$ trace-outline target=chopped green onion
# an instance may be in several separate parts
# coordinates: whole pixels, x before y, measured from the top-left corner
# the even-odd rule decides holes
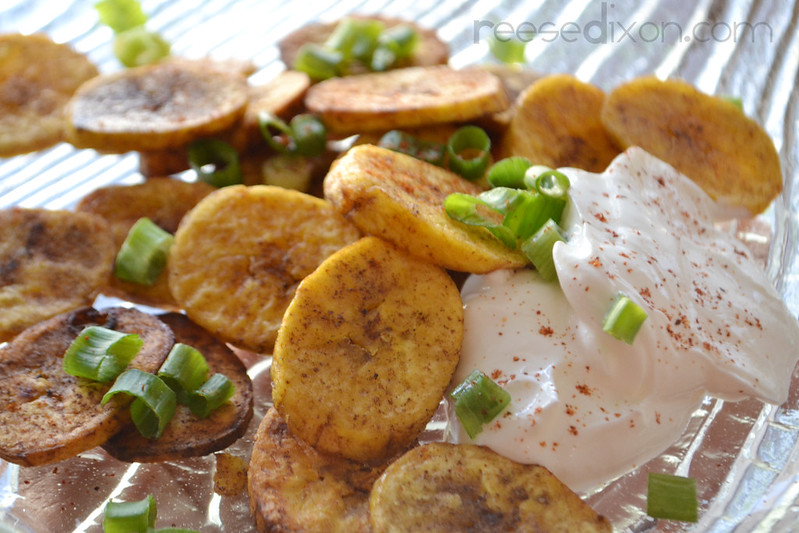
[[[552,250],[556,242],[564,242],[560,227],[550,218],[540,229],[527,240],[521,244],[520,249],[532,263],[543,280],[548,281],[555,281],[557,278],[557,273],[552,255]]]
[[[502,225],[503,214],[496,209],[479,198],[463,193],[452,193],[445,198],[444,205],[445,210],[449,217],[457,221],[468,225],[484,227],[508,247],[514,249],[516,248],[516,237],[512,230]]]
[[[495,187],[479,194],[477,197],[484,202],[496,210],[504,215],[508,213],[519,196],[523,192],[515,188],[503,187]]]
[[[315,81],[319,81],[331,78],[339,75],[341,70],[344,59],[344,55],[338,51],[329,49],[323,46],[312,43],[306,43],[301,47],[296,56],[293,65],[294,69],[306,73]]]
[[[320,154],[326,149],[327,133],[324,123],[317,117],[310,114],[300,114],[293,117],[290,123],[290,130],[296,153],[303,156],[312,157]]]
[[[555,198],[560,198],[565,201],[568,195],[568,191],[570,187],[570,182],[567,176],[561,172],[556,170],[549,170],[538,175],[535,182],[535,188],[537,192]]]
[[[502,159],[494,164],[490,167],[487,175],[487,179],[490,185],[495,187],[524,188],[524,179],[526,171],[533,165],[526,157],[514,156]]]
[[[269,112],[263,111],[258,114],[258,123],[262,135],[272,149],[280,153],[293,152],[295,149],[292,129],[284,120]]]
[[[377,46],[378,40],[385,27],[381,21],[374,19],[360,19],[345,17],[336,27],[324,44],[325,49],[340,52],[345,59],[356,59],[368,63],[370,62],[373,52]]]
[[[196,172],[199,180],[218,188],[239,184],[243,181],[241,168],[237,152],[229,143],[216,139],[201,139],[190,144],[188,151],[189,164]]]
[[[622,293],[618,293],[603,321],[603,331],[628,344],[632,344],[634,339],[647,317],[646,311],[628,297]]]
[[[460,128],[453,133],[447,145],[448,163],[449,169],[467,179],[473,181],[483,177],[489,162],[491,143],[490,139],[484,130],[476,126],[468,125]]]
[[[176,342],[156,375],[161,379],[175,392],[178,403],[188,405],[190,393],[199,388],[208,379],[209,367],[202,353],[193,347],[182,343]]]
[[[120,279],[127,281],[144,285],[152,285],[160,276],[166,265],[169,250],[174,239],[172,235],[159,227],[148,218],[143,217],[132,226],[116,257],[114,275]]]
[[[176,396],[172,389],[159,378],[153,374],[147,373],[131,367],[119,376],[110,389],[104,396],[101,403],[105,404],[115,395],[121,393],[129,394],[135,398],[130,408],[131,417],[135,425],[141,434],[148,438],[159,438],[173,416],[176,408]]]
[[[116,33],[120,33],[135,27],[143,25],[147,22],[147,17],[137,0],[101,0],[94,5],[98,13],[101,22],[109,27]]]
[[[540,194],[534,193],[524,190],[511,189],[518,193],[508,206],[507,212],[503,221],[503,225],[511,229],[518,239],[526,240],[543,226],[547,219],[551,218],[548,214],[551,210],[547,207],[551,202],[548,198]]]
[[[509,393],[481,371],[475,370],[449,394],[454,402],[455,412],[465,431],[471,439],[481,432],[484,424],[492,420],[509,405],[511,399]]]
[[[153,495],[149,495],[140,501],[126,502],[117,502],[109,501],[104,510],[103,527],[104,533],[145,533],[153,528],[155,524],[157,513],[157,506]]]
[[[393,66],[397,61],[397,55],[390,47],[386,46],[380,45],[373,52],[370,64],[370,70],[377,72],[382,72],[387,70]]]
[[[647,514],[654,518],[676,520],[688,522],[698,522],[698,506],[696,480],[692,478],[659,473],[649,472],[648,477],[647,506]]]
[[[488,42],[490,52],[497,59],[505,63],[523,63],[525,60],[525,53],[526,43],[512,36],[505,39],[501,39],[493,34]]]
[[[378,142],[378,146],[409,155],[435,165],[442,166],[444,160],[446,149],[445,145],[431,141],[424,141],[419,139],[408,133],[397,130],[391,130],[383,135]]]
[[[136,67],[155,63],[170,55],[171,45],[158,34],[148,30],[143,26],[137,26],[118,33],[115,37],[113,45],[114,54],[125,67]]]
[[[526,188],[529,190],[536,190],[536,181],[538,177],[542,174],[546,172],[552,171],[553,169],[547,166],[541,165],[533,165],[528,168],[526,172],[523,180],[525,189]]]
[[[214,411],[230,399],[235,394],[235,387],[231,381],[223,374],[217,373],[210,377],[201,387],[191,394],[189,405],[191,412],[196,416],[202,418],[206,418]]]
[[[397,59],[404,59],[412,56],[419,41],[419,36],[415,29],[411,26],[407,24],[401,24],[385,29],[378,38],[378,46],[387,48],[393,52]]]
[[[143,342],[139,335],[132,333],[124,333],[98,326],[88,326],[82,330],[65,352],[63,361],[64,371],[68,374],[101,382],[107,382],[119,375],[135,357],[141,349]]]

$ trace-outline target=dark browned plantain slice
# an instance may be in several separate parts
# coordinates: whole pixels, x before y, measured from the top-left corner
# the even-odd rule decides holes
[[[129,367],[156,373],[175,341],[172,332],[161,320],[137,310],[117,307],[98,311],[92,308],[84,308],[60,315],[29,328],[0,350],[0,428],[0,457],[10,462],[27,466],[49,464],[69,458],[103,443],[129,421],[127,406],[131,399],[125,395],[116,395],[105,405],[101,405],[101,399],[113,383],[100,383],[66,374],[63,369],[63,354],[85,326],[97,325],[127,333],[135,333],[141,336],[144,345]]]
[[[436,531],[525,532],[611,532],[612,528],[608,520],[597,513],[544,467],[516,463],[486,448],[467,444],[458,445],[436,442],[412,449],[391,464],[375,483],[370,496],[371,522],[376,532]]]
[[[132,225],[142,217],[147,217],[167,232],[174,234],[183,216],[203,198],[215,190],[212,186],[202,182],[187,182],[170,178],[153,178],[139,184],[129,185],[113,185],[97,189],[82,198],[77,207],[76,211],[95,214],[105,221],[113,237],[116,251],[122,246]],[[121,280],[111,273],[105,290],[107,294],[119,297],[137,303],[164,308],[177,309],[178,305],[174,300],[168,287],[168,274],[169,264],[153,285],[144,285]]]
[[[309,531],[370,532],[368,505],[369,492],[374,481],[386,466],[367,466],[341,458],[322,454],[290,433],[288,427],[274,408],[269,409],[258,429],[248,471],[248,482],[250,507],[255,519],[256,529],[260,532],[274,531],[289,532]]]
[[[24,329],[41,321],[70,310],[90,305],[112,272],[115,250],[111,235],[101,218],[91,214],[57,210],[12,208],[0,211],[0,341],[9,340]]]
[[[178,405],[172,420],[158,440],[147,439],[141,435],[133,424],[129,424],[104,444],[103,448],[111,455],[123,461],[136,462],[156,462],[205,455],[227,447],[244,434],[253,414],[253,389],[244,365],[228,347],[179,312],[156,315],[173,330],[175,341],[192,346],[202,353],[209,365],[210,375],[218,372],[226,375],[236,387],[236,392],[230,400],[205,419],[196,418],[186,406]]]
[[[233,125],[244,113],[247,102],[247,82],[245,76],[217,69],[203,69],[201,65],[186,61],[172,61],[129,69],[98,76],[81,86],[70,101],[67,110],[67,140],[77,147],[113,152],[159,150],[186,145],[193,140],[223,131]]]

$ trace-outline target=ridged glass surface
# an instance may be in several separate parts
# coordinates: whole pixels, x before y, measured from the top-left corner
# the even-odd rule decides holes
[[[607,90],[640,74],[685,78],[707,93],[740,96],[745,112],[763,125],[779,149],[785,180],[784,192],[758,220],[773,229],[763,232],[761,224],[736,230],[754,246],[769,246],[767,270],[794,314],[799,313],[799,259],[797,252],[799,193],[796,189],[798,152],[799,100],[796,87],[799,65],[799,3],[774,1],[550,1],[528,2],[464,1],[423,2],[354,0],[301,2],[258,0],[143,0],[143,8],[150,16],[148,27],[161,33],[171,43],[176,56],[251,59],[258,68],[252,82],[265,82],[284,69],[275,46],[279,39],[308,21],[332,21],[348,13],[380,13],[414,20],[438,31],[439,36],[450,44],[454,68],[490,60],[486,42],[493,28],[520,29],[535,27],[539,34],[527,47],[527,66],[545,73],[567,72]],[[790,531],[799,529],[799,378],[794,372],[794,386],[787,404],[769,408],[756,401],[729,403],[709,399],[695,415],[682,438],[652,463],[615,481],[586,499],[594,508],[611,519],[618,531]],[[221,497],[212,493],[213,456],[155,465],[129,465],[113,460],[98,449],[57,465],[23,469],[0,461],[0,532],[98,531],[103,507],[109,499],[139,499],[151,491],[159,502],[159,526],[175,525],[211,531],[254,531],[246,496]],[[135,155],[103,155],[61,144],[47,150],[0,161],[0,209],[12,206],[70,208],[84,195],[102,185],[140,181]],[[120,69],[111,49],[111,30],[98,24],[92,0],[3,0],[0,4],[0,32],[44,32],[84,53],[105,73]],[[696,525],[654,521],[645,516],[646,472],[649,468],[697,477],[702,519]],[[261,398],[269,397],[269,359],[249,356],[250,373]],[[269,404],[260,401],[248,435],[233,446],[230,452],[247,458],[257,424]]]

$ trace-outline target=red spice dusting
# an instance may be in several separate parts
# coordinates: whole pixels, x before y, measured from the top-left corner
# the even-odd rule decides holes
[[[655,414],[655,415],[656,422],[659,426],[661,422],[661,417],[660,413],[656,411]]]
[[[600,266],[602,265],[598,256],[589,261],[590,262],[588,263],[596,268],[602,267]]]
[[[565,411],[567,415],[572,416],[576,413],[575,412],[574,406],[570,405],[571,404],[566,404],[566,406]]]
[[[552,336],[554,332],[554,330],[550,327],[546,326],[542,326],[539,330],[539,334],[540,334],[544,336]]]
[[[544,441],[540,441],[539,444],[542,447],[546,447],[546,442]]]
[[[607,221],[606,217],[601,213],[595,213],[594,216],[597,220],[603,223],[606,223]]]
[[[519,361],[519,357],[517,356],[515,356],[512,358],[514,362],[518,362]]]
[[[493,380],[497,380],[498,378],[502,376],[502,370],[500,369],[496,369],[491,372],[491,377]]]
[[[574,426],[569,426],[568,430],[570,434],[576,436],[578,435],[578,431],[576,427]]]
[[[592,395],[592,391],[587,385],[583,384],[579,384],[575,386],[579,393],[584,394],[582,395],[590,396]]]

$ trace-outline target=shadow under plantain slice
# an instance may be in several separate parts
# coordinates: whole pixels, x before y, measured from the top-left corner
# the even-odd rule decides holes
[[[106,152],[147,151],[183,146],[198,138],[210,136],[231,127],[244,113],[247,102],[247,82],[244,76],[216,69],[204,69],[198,64],[186,61],[168,61],[163,63],[133,68],[99,76],[82,85],[71,99],[67,109],[67,140],[78,148],[91,148]]]
[[[183,216],[203,198],[215,190],[212,186],[202,182],[187,182],[170,178],[154,178],[135,185],[113,185],[97,189],[81,199],[76,208],[78,212],[91,213],[100,217],[105,221],[113,237],[116,252],[120,249],[132,225],[142,217],[147,217],[162,229],[172,234],[176,231]],[[178,305],[172,296],[168,284],[168,276],[169,264],[152,286],[125,281],[116,277],[112,271],[107,284],[108,294],[141,304],[172,309],[176,309]]]
[[[73,94],[81,84],[97,75],[98,71],[86,56],[75,51],[65,44],[59,44],[42,34],[23,35],[19,34],[0,35],[0,157],[7,157],[46,148],[64,139],[64,109]]]
[[[259,353],[267,353],[271,350],[284,313],[300,281],[311,272],[329,255],[360,237],[360,233],[326,201],[306,194],[273,186],[257,185],[248,187],[237,185],[217,190],[203,199],[184,218],[176,233],[169,257],[169,286],[174,297],[192,320],[219,338],[236,346]]]
[[[635,79],[619,86],[610,92],[602,111],[602,120],[606,127],[624,147],[636,145],[673,166],[697,183],[709,196],[732,207],[745,207],[752,216],[762,212],[782,190],[782,177],[779,157],[773,142],[765,131],[737,107],[721,98],[705,94],[686,82],[675,79],[662,81],[652,75]]]
[[[605,97],[604,92],[597,87],[580,81],[571,75],[559,74],[544,77],[532,84],[519,95],[515,103],[515,113],[498,146],[499,157],[521,156],[528,158],[532,163],[556,168],[563,167],[574,167],[594,172],[602,172],[620,151],[602,123],[600,114]]]
[[[226,345],[192,322],[184,314],[168,313],[155,316],[171,328],[177,342],[192,346],[203,354],[209,366],[209,375],[219,372],[226,375],[236,388],[234,396],[205,419],[196,418],[186,406],[178,405],[173,418],[160,438],[153,440],[142,436],[133,424],[129,424],[104,444],[103,448],[111,455],[119,460],[131,462],[156,462],[205,455],[227,447],[244,434],[253,414],[253,389],[244,365]]]
[[[332,255],[302,282],[286,312],[275,346],[271,371],[274,404],[294,434],[320,451],[359,461],[383,461],[406,448],[417,438],[436,410],[457,364],[463,333],[463,313],[460,295],[453,281],[443,269],[415,258],[376,237],[366,237]]]
[[[270,408],[258,429],[248,471],[248,484],[250,508],[255,520],[256,530],[260,532],[275,531],[292,532],[296,531],[371,532],[368,507],[369,492],[374,481],[386,466],[369,466],[321,453],[293,435],[274,408]]]
[[[376,533],[415,531],[448,531],[589,532],[611,532],[612,527],[609,521],[594,511],[544,467],[516,463],[486,448],[468,444],[458,445],[436,442],[412,449],[393,462],[375,483],[370,496],[371,522]]]
[[[483,228],[471,227],[452,220],[445,212],[443,202],[449,194],[457,192],[478,195],[483,189],[451,172],[404,154],[371,145],[360,145],[354,147],[334,163],[324,181],[324,196],[343,214],[366,234],[374,235],[391,242],[419,258],[451,270],[476,273],[484,273],[503,268],[522,268],[529,262],[519,251],[509,249]]]
[[[64,312],[91,304],[113,271],[115,249],[110,232],[101,218],[91,214],[33,208],[11,208],[0,211],[0,341],[8,340],[29,326]]]
[[[328,79],[310,87],[305,98],[305,105],[310,112],[319,116],[332,134],[358,133],[366,131],[400,129],[441,123],[464,122],[506,109],[509,104],[504,88],[498,78],[489,72],[480,70],[456,70],[446,66],[412,67],[384,72],[372,73]]]
[[[127,407],[131,400],[127,395],[116,395],[105,405],[101,405],[102,398],[114,382],[100,383],[66,374],[63,369],[63,355],[85,326],[98,325],[121,332],[138,334],[143,341],[142,348],[129,366],[147,372],[156,372],[175,343],[172,331],[155,317],[136,310],[117,307],[98,311],[92,308],[85,308],[62,314],[29,328],[0,350],[0,434],[0,457],[10,462],[27,466],[36,466],[60,461],[102,444],[130,421]]]

